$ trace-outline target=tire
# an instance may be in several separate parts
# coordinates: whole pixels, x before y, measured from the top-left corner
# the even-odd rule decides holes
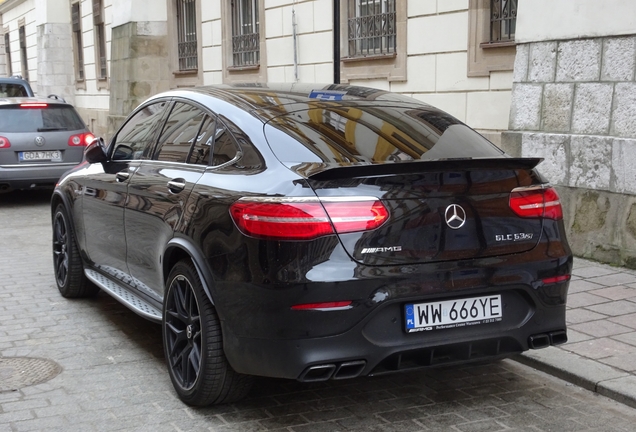
[[[188,405],[197,406],[235,402],[246,396],[251,388],[253,377],[237,373],[228,362],[224,353],[221,326],[216,310],[205,293],[197,272],[190,260],[181,260],[172,269],[167,280],[167,288],[164,302],[162,323],[164,351],[171,380],[180,399]]]
[[[83,264],[81,260],[74,233],[67,211],[63,204],[57,206],[54,214],[52,223],[53,227],[52,246],[53,250],[53,261],[56,284],[62,296],[66,298],[77,298],[93,296],[100,290],[88,280],[84,274]]]

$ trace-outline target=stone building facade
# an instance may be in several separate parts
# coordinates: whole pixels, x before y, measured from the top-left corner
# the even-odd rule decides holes
[[[592,1],[581,0],[575,10],[564,4],[559,16],[573,18],[560,22],[560,29],[553,28],[550,33],[523,36],[520,29],[514,71],[509,131],[504,134],[502,146],[508,153],[519,156],[541,157],[545,159],[539,166],[540,171],[558,188],[565,208],[570,243],[577,255],[636,268],[636,121],[636,23],[620,17],[633,17],[636,12],[636,4],[610,1],[601,12]],[[527,13],[527,28],[536,28],[544,18]],[[595,15],[594,26],[581,27],[580,21]],[[550,9],[554,4],[541,1],[534,6]]]

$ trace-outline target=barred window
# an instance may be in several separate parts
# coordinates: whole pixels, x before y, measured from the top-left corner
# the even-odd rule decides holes
[[[515,37],[517,10],[517,0],[490,0],[490,43],[505,42],[510,42],[514,41]]]
[[[4,35],[5,53],[6,66],[6,70],[7,76],[13,76],[12,67],[11,51],[10,46],[10,38],[8,30]]]
[[[259,13],[258,8],[258,0],[231,0],[232,26],[232,44],[233,66],[247,66],[258,65],[260,61]]]
[[[93,16],[95,40],[96,57],[96,64],[97,78],[101,80],[106,80],[108,75],[107,70],[106,45],[104,23],[103,3],[102,0],[93,0]]]
[[[348,0],[348,27],[349,57],[354,57],[374,55],[381,55],[396,52],[396,0]]]
[[[178,48],[178,63],[180,71],[190,71],[198,69],[198,57],[197,30],[196,5],[195,0],[176,0],[177,18]]]
[[[80,3],[78,2],[72,4],[71,9],[72,28],[73,36],[73,45],[75,53],[75,63],[76,81],[83,81],[85,76],[84,71],[84,63],[83,48],[82,35],[81,22]]]
[[[19,27],[19,42],[21,58],[22,78],[28,81],[29,79],[29,74],[27,54],[27,47],[25,30],[25,26],[23,25]]]

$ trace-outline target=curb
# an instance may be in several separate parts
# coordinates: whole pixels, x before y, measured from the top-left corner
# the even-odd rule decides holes
[[[554,376],[586,389],[604,396],[636,409],[636,377],[629,373],[555,347],[549,347],[544,349],[528,351],[510,358],[513,360]]]

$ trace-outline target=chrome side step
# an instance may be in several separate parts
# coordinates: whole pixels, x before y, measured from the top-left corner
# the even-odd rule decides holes
[[[158,323],[162,322],[162,312],[151,304],[140,298],[130,291],[111,279],[91,269],[85,269],[84,272],[87,278],[96,285],[132,311],[145,318]]]

